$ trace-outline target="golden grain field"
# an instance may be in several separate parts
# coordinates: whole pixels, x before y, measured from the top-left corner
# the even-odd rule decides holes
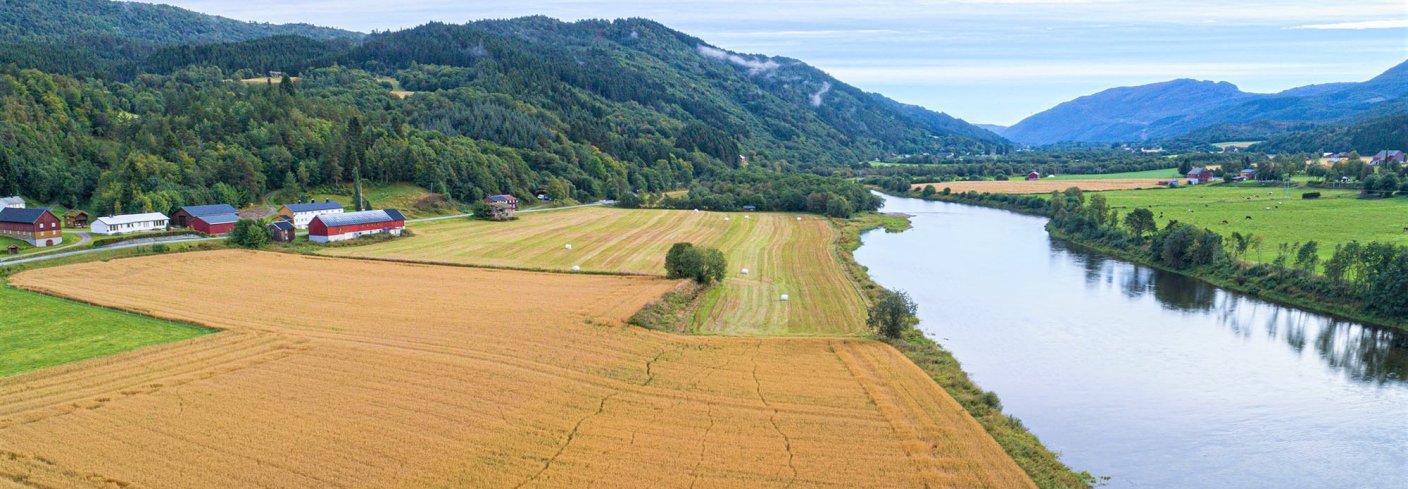
[[[1035,181],[1027,181],[1019,179],[1004,181],[958,181],[914,184],[912,188],[921,191],[925,186],[932,185],[937,190],[942,191],[945,187],[956,193],[974,191],[982,193],[1032,194],[1060,191],[1073,187],[1086,191],[1124,190],[1160,187],[1159,182],[1169,180],[1154,178],[1135,178],[1133,179],[1110,179],[1064,180],[1046,179]]]
[[[414,237],[364,246],[326,249],[323,254],[416,261],[568,271],[575,265],[586,271],[663,275],[664,258],[669,247],[678,241],[719,248],[727,255],[730,269],[722,287],[715,287],[703,301],[692,326],[696,332],[738,335],[857,335],[866,333],[865,302],[832,252],[835,231],[828,220],[815,216],[769,213],[723,213],[664,210],[634,210],[594,207],[523,215],[511,222],[456,220],[413,224]],[[790,297],[786,302],[779,300],[784,293]]]
[[[226,330],[200,338],[0,379],[0,487],[504,487],[1034,487],[1028,478],[977,423],[917,367],[887,345],[862,339],[682,337],[622,326],[623,319],[675,283],[650,277],[586,276],[401,264],[240,251],[220,251],[144,257],[25,272],[11,278],[15,286]]]

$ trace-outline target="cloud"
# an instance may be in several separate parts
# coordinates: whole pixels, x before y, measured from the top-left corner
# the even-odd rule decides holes
[[[1332,30],[1356,30],[1379,29],[1408,29],[1408,19],[1389,19],[1387,20],[1376,20],[1334,23],[1301,25],[1293,28],[1297,29]]]
[[[1343,67],[1303,63],[1173,63],[1151,62],[1096,62],[1073,61],[1061,62],[986,64],[964,63],[952,65],[929,65],[897,64],[892,66],[878,65],[843,65],[827,64],[824,70],[833,76],[851,83],[895,83],[980,82],[984,83],[1025,82],[1047,80],[1093,79],[1118,80],[1140,79],[1161,80],[1177,78],[1200,78],[1221,80],[1235,77],[1339,69]]]
[[[773,60],[765,57],[757,58],[747,57],[731,53],[721,49],[715,48],[701,44],[697,46],[698,52],[705,57],[722,61],[725,61],[748,70],[750,75],[754,75],[775,70],[780,67],[780,64]]]
[[[820,107],[822,104],[824,95],[828,93],[832,88],[832,84],[829,82],[824,82],[820,90],[810,95],[810,102],[813,107]]]

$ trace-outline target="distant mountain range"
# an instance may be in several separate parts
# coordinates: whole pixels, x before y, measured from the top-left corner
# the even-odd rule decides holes
[[[1293,129],[1322,124],[1345,125],[1372,118],[1408,112],[1408,61],[1368,81],[1357,83],[1331,83],[1295,88],[1274,94],[1245,93],[1230,83],[1184,79],[1133,87],[1114,88],[1067,102],[1027,118],[998,133],[1016,142],[1032,145],[1042,145],[1063,142],[1129,142],[1152,141],[1192,137],[1203,139],[1235,138],[1265,139]]]

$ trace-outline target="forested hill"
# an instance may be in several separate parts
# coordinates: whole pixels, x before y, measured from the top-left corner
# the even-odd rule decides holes
[[[589,200],[708,184],[713,194],[740,186],[739,169],[845,174],[864,161],[889,154],[1006,151],[1006,140],[953,118],[863,92],[795,60],[727,52],[648,20],[563,22],[537,17],[459,25],[436,24],[349,41],[280,36],[229,43],[170,45],[151,52],[111,57],[111,70],[71,71],[36,61],[0,67],[0,193],[18,193],[35,200],[109,212],[168,211],[177,206],[214,201],[247,203],[273,191],[305,192],[361,177],[376,182],[411,182],[465,202],[494,192],[529,197],[542,188],[556,197]],[[273,68],[296,76],[282,83],[242,83]]]
[[[122,1],[96,0],[0,0],[0,40],[7,42],[37,42],[50,43],[87,42],[104,38],[158,44],[202,43],[239,41],[279,35],[298,35],[316,39],[357,38],[361,33],[304,24],[280,25],[239,21],[222,17],[203,14],[167,5]]]
[[[1246,93],[1225,82],[1179,80],[1135,87],[1116,88],[1072,100],[1030,117],[1006,130],[1003,135],[1017,142],[1038,145],[1066,142],[1130,142],[1206,136],[1215,138],[1220,135],[1234,139],[1262,139],[1315,124],[1344,124],[1364,119],[1408,112],[1408,62],[1394,67],[1368,81],[1353,83],[1334,83],[1296,88],[1273,94]]]

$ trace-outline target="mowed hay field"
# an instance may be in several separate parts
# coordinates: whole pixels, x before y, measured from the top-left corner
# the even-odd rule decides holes
[[[959,193],[973,191],[981,193],[1030,194],[1049,193],[1075,187],[1085,191],[1099,191],[1158,188],[1160,182],[1169,179],[1151,178],[1116,178],[1110,179],[1065,180],[1059,179],[1044,179],[1036,181],[1028,181],[1021,179],[1016,179],[1005,181],[958,181],[915,184],[912,188],[921,191],[925,186],[932,185],[939,192],[948,187],[952,192]]]
[[[575,265],[586,271],[663,275],[664,258],[672,243],[687,242],[718,248],[727,255],[730,269],[722,287],[716,287],[702,300],[692,328],[697,332],[726,334],[864,335],[865,302],[834,254],[835,231],[828,220],[815,216],[768,213],[722,213],[664,210],[638,210],[593,207],[559,211],[521,214],[517,221],[493,222],[466,219],[413,224],[414,237],[365,246],[327,249],[321,253],[329,255],[566,271]],[[787,302],[779,301],[781,294],[790,295]]]
[[[389,263],[241,251],[219,251],[134,258],[26,272],[12,277],[15,285],[115,307],[226,329],[197,339],[0,379],[0,483],[28,487],[605,487],[1034,487],[1031,482],[974,419],[920,370],[889,345],[861,339],[684,337],[622,326],[624,318],[676,284],[659,278],[554,274]]]

